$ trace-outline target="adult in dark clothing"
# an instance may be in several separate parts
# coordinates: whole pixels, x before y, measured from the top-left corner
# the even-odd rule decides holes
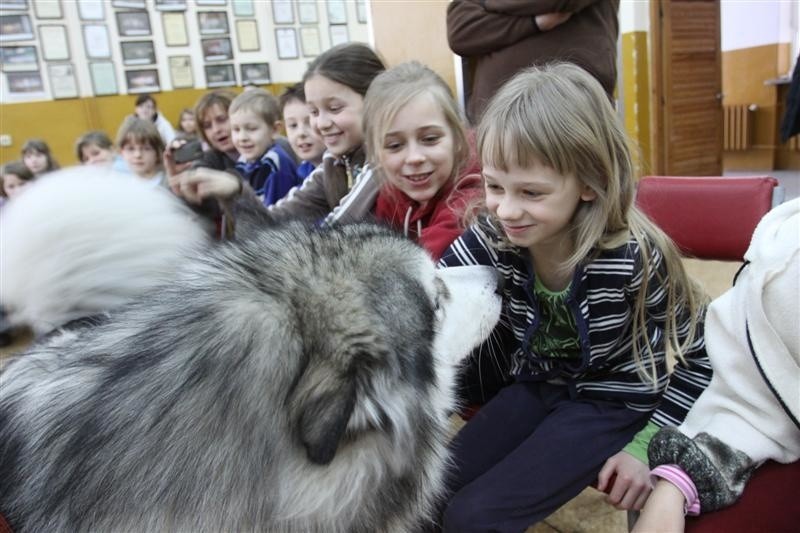
[[[450,48],[465,59],[467,66],[465,85],[468,99],[467,106],[468,117],[473,124],[477,123],[488,101],[504,82],[525,67],[557,60],[576,63],[597,78],[611,98],[616,82],[616,55],[618,32],[618,0],[453,0],[447,7],[447,29]]]
[[[800,133],[800,56],[797,57],[787,97],[785,111],[782,121],[780,133],[781,142],[785,143],[793,136]]]

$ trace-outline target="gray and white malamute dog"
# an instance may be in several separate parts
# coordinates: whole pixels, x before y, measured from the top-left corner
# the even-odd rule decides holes
[[[426,519],[440,490],[455,367],[498,321],[500,306],[494,271],[480,268],[438,270],[423,250],[386,229],[364,224],[323,231],[292,224],[237,234],[237,240],[190,255],[179,268],[175,279],[111,314],[106,322],[47,340],[12,361],[0,376],[0,509],[16,531],[112,532],[173,531],[368,532],[413,530]]]

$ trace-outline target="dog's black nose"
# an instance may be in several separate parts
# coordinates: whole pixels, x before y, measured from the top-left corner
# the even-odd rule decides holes
[[[495,270],[496,282],[496,289],[495,293],[502,296],[505,283],[505,279],[500,273],[498,270]]]

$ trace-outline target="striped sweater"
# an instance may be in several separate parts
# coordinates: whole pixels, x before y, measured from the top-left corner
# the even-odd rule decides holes
[[[581,345],[581,358],[558,359],[531,352],[531,340],[539,325],[540,317],[533,289],[534,276],[528,252],[517,248],[498,249],[500,240],[496,229],[485,219],[471,227],[452,244],[440,261],[439,266],[488,265],[496,268],[505,281],[503,297],[503,318],[483,350],[500,349],[509,358],[510,372],[518,379],[563,382],[569,385],[579,397],[623,402],[630,409],[646,412],[656,409],[651,421],[659,425],[679,425],[696,399],[709,383],[712,373],[704,345],[702,323],[698,325],[698,336],[685,355],[686,363],[678,363],[671,375],[668,371],[663,331],[666,314],[667,296],[659,277],[664,280],[666,273],[661,254],[655,251],[650,259],[651,272],[646,303],[646,328],[655,356],[657,382],[654,386],[639,375],[633,356],[632,316],[634,303],[642,281],[641,258],[638,245],[633,239],[619,248],[602,252],[594,259],[576,269],[569,288],[568,304],[574,315]],[[682,340],[688,332],[689,320],[683,309],[674,309],[678,319],[678,336]]]

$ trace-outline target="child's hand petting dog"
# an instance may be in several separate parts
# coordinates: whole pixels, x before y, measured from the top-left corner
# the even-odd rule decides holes
[[[644,463],[627,452],[621,451],[607,460],[598,476],[598,490],[608,493],[606,501],[620,510],[641,510],[653,488],[649,467]]]
[[[205,199],[210,197],[220,200],[227,200],[240,193],[242,185],[239,178],[229,173],[208,168],[199,168],[186,171],[170,179],[170,186],[174,193],[182,197],[190,203],[199,204]]]

